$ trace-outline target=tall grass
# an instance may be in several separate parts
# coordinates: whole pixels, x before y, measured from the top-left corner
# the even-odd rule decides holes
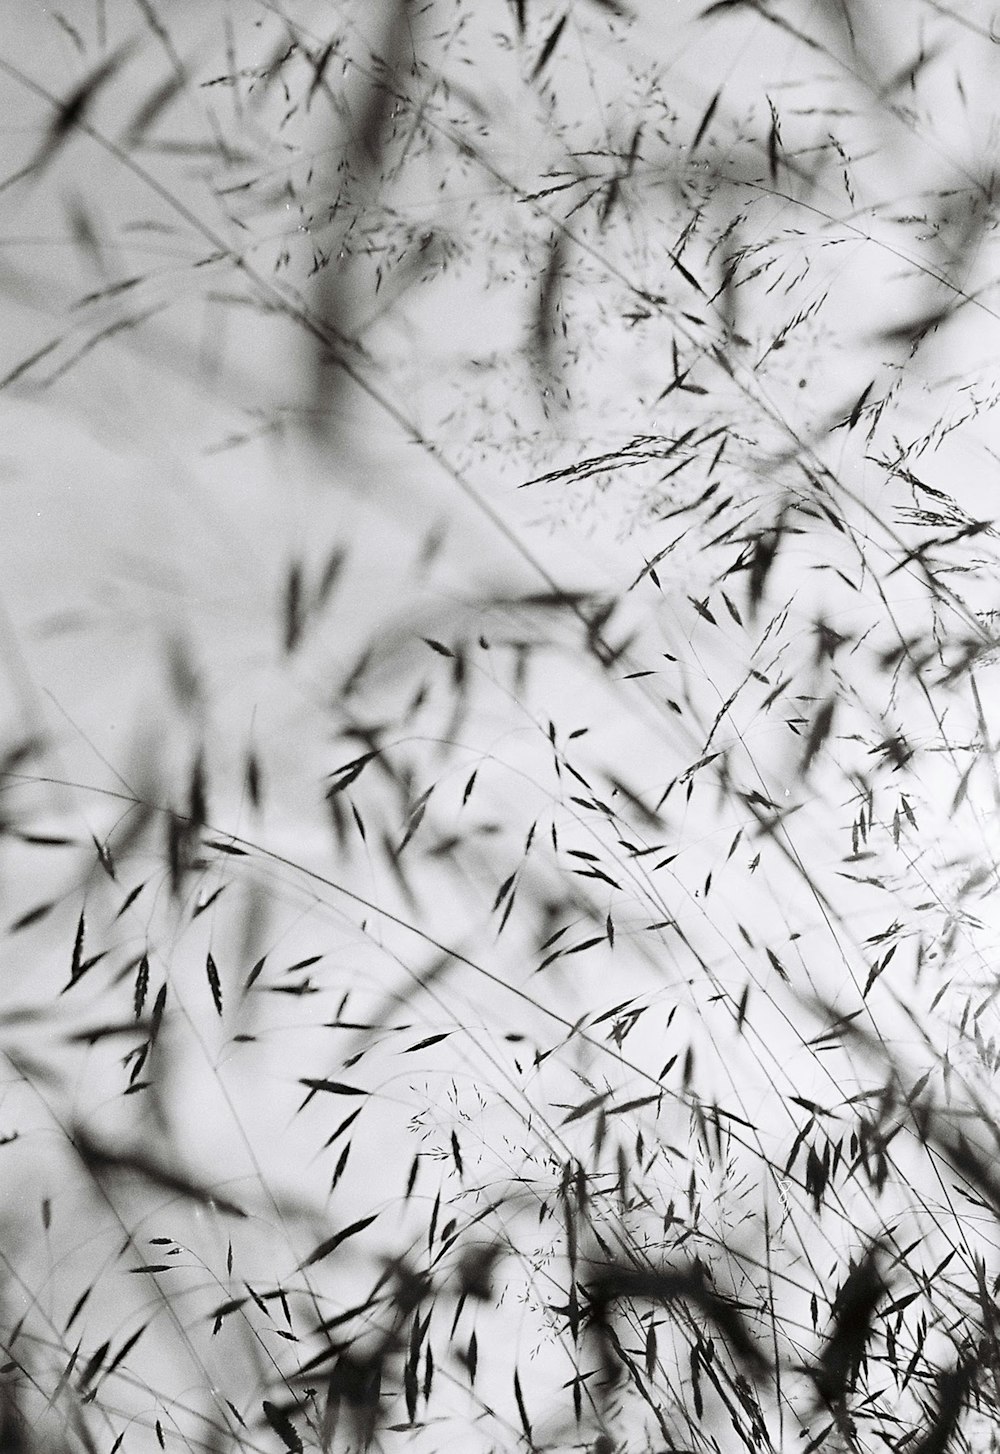
[[[3,201],[2,782],[0,1448],[14,1450],[280,1449],[911,1450],[995,1448],[1000,1371],[996,1309],[998,829],[994,472],[992,22],[987,6],[569,4],[79,3],[30,12],[0,59],[5,110]]]

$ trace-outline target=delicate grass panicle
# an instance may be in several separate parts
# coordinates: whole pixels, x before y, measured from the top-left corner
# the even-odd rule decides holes
[[[0,56],[3,97],[0,570],[0,1061],[0,1449],[14,1451],[283,1450],[920,1451],[996,1448],[1000,1405],[997,953],[1000,949],[996,540],[996,17],[987,5],[890,0],[460,3],[456,0],[70,0],[59,10],[22,0]]]

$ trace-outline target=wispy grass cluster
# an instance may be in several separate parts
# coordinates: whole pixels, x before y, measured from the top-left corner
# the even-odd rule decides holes
[[[78,2],[32,15],[1,57],[4,173],[0,634],[6,687],[0,726],[0,1173],[0,1448],[11,1451],[477,1449],[920,1451],[994,1448],[1000,1397],[997,1123],[1000,788],[996,581],[993,21],[986,6],[752,3],[294,3]]]

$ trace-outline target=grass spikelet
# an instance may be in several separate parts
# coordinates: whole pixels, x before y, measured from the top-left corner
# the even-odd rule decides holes
[[[223,999],[220,976],[217,966],[210,951],[206,959],[206,974],[213,1001],[217,1014],[221,1017],[223,1013]]]

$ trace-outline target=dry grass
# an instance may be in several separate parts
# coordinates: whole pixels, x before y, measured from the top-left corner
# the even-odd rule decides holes
[[[0,1162],[8,1188],[0,1247],[0,1449],[552,1449],[941,1451],[993,1447],[998,1405],[997,946],[996,534],[990,521],[994,209],[988,11],[870,4],[682,7],[612,4],[195,6],[81,1],[56,15],[40,11],[0,60],[7,111],[25,119],[5,135],[3,575],[2,942]]]

